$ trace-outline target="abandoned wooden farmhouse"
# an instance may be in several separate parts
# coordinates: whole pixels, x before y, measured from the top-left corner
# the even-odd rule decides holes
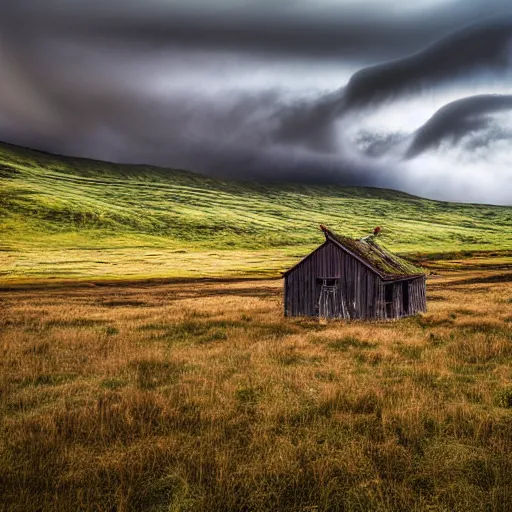
[[[321,225],[325,238],[325,242],[284,274],[284,308],[286,316],[311,316],[325,318],[360,319],[396,319],[426,311],[426,279],[423,272],[410,263],[384,249],[375,242],[375,235],[357,239],[338,235]]]

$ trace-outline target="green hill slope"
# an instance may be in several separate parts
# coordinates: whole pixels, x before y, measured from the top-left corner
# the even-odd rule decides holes
[[[0,144],[0,278],[9,279],[44,277],[85,277],[184,276],[276,273],[303,256],[324,238],[317,226],[322,223],[343,234],[356,237],[368,234],[377,225],[382,227],[382,243],[400,253],[432,253],[481,250],[488,251],[512,249],[512,207],[459,204],[428,200],[391,190],[352,187],[312,187],[300,185],[269,185],[216,180],[192,173],[138,165],[119,165],[91,160],[63,157]]]

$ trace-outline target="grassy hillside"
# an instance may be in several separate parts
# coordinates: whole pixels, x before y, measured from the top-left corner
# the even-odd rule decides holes
[[[458,204],[426,200],[400,192],[380,189],[349,187],[312,187],[300,185],[269,185],[216,180],[188,172],[144,166],[117,165],[103,162],[50,155],[0,143],[0,277],[4,279],[55,277],[107,277],[184,276],[277,273],[304,255],[323,239],[317,225],[322,223],[341,233],[353,236],[367,235],[377,224],[383,228],[382,243],[401,254],[512,250],[512,207]]]

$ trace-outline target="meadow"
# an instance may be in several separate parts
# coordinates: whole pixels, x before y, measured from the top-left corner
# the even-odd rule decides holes
[[[0,143],[0,281],[5,282],[104,280],[192,277],[276,277],[324,240],[317,226],[321,223],[342,234],[359,237],[371,233],[376,226],[383,227],[380,242],[394,251],[421,261],[435,258],[489,254],[509,259],[512,255],[512,208],[433,201],[390,190],[363,187],[313,186],[293,184],[267,184],[213,179],[190,172],[139,165],[124,165],[46,154]]]
[[[433,201],[390,190],[355,187],[263,184],[213,179],[184,171],[137,165],[124,165],[52,155],[0,143],[0,510],[21,512],[94,511],[282,511],[299,512],[342,511],[509,511],[512,499],[512,208]],[[281,273],[323,241],[318,223],[349,236],[364,236],[381,225],[380,243],[425,267],[427,274],[428,313],[396,322],[342,322],[283,317]]]
[[[428,278],[428,313],[396,322],[342,322],[282,317],[282,280],[185,281],[176,283],[134,282],[64,286],[11,286],[0,291],[0,509],[7,511],[302,511],[509,511],[512,498],[512,273],[510,268],[494,268],[491,261],[460,261]]]

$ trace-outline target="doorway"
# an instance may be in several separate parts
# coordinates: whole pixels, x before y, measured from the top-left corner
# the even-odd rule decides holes
[[[394,285],[392,284],[387,284],[389,285],[385,285],[384,290],[385,298],[384,296],[385,304],[386,318],[393,318],[393,289]]]
[[[402,284],[402,301],[404,314],[407,315],[409,314],[409,282],[407,281],[403,281]]]
[[[338,284],[339,279],[333,278],[318,278],[317,282],[320,286],[320,290],[318,298],[318,314],[320,318],[336,318],[340,316],[340,308],[343,313],[343,308],[341,302],[340,292]]]

